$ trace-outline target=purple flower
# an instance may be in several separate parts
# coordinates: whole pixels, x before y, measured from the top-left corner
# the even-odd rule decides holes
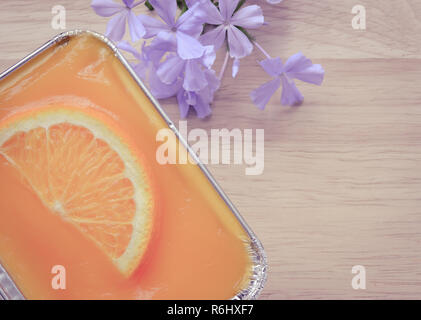
[[[183,79],[180,78],[172,84],[166,84],[161,81],[157,74],[155,65],[154,67],[153,65],[149,77],[149,87],[152,94],[155,98],[160,99],[164,99],[172,97],[177,95],[177,94],[182,88]]]
[[[106,17],[114,16],[107,24],[106,36],[115,41],[120,41],[124,36],[127,22],[129,26],[129,30],[132,41],[135,42],[142,38],[145,33],[145,29],[142,23],[132,11],[132,9],[146,0],[142,0],[134,3],[134,0],[123,0],[123,4],[116,3],[111,0],[92,0],[91,6],[95,13],[101,16]]]
[[[172,84],[180,78],[183,78],[183,88],[188,91],[199,91],[208,85],[206,76],[203,70],[206,69],[210,69],[214,62],[216,57],[214,50],[212,46],[207,46],[202,57],[195,59],[183,60],[175,53],[168,56],[165,61],[160,64],[157,70],[157,74],[161,81],[166,84]]]
[[[178,102],[180,111],[180,116],[185,119],[191,106],[195,110],[198,117],[202,119],[210,115],[211,111],[210,105],[214,98],[214,93],[218,90],[220,83],[219,79],[215,76],[215,71],[207,68],[204,72],[207,84],[204,88],[196,92],[192,91],[188,91],[183,89],[178,92],[177,97]]]
[[[321,65],[317,64],[312,64],[311,60],[307,58],[301,53],[297,53],[289,58],[284,65],[280,58],[269,58],[260,62],[260,64],[266,73],[267,73],[274,78],[255,90],[251,94],[251,98],[256,106],[263,110],[273,95],[280,87],[282,85],[282,90],[281,103],[284,105],[296,105],[301,104],[304,98],[296,86],[293,80],[296,79],[313,84],[320,85],[323,81],[324,75],[324,71]]]
[[[148,60],[156,67],[160,64],[164,56],[169,52],[177,52],[177,41],[173,35],[169,33],[164,32],[160,32],[152,41],[149,46],[145,47],[143,51]]]
[[[206,79],[206,85],[201,90],[195,91],[188,91],[183,88],[183,79],[179,78],[172,84],[166,84],[161,81],[158,76],[156,70],[152,69],[149,79],[150,88],[153,95],[159,99],[164,99],[176,95],[179,106],[180,114],[181,118],[186,118],[191,107],[195,110],[198,117],[200,118],[204,118],[211,114],[211,108],[210,106],[213,101],[215,92],[219,89],[220,82],[216,75],[214,70],[210,69],[203,69],[203,74]]]
[[[228,42],[230,54],[231,57],[239,59],[244,57],[250,55],[253,49],[253,45],[245,34],[238,27],[250,29],[254,29],[258,28],[264,24],[264,19],[261,8],[256,5],[247,6],[235,12],[239,2],[239,0],[219,0],[219,10],[209,1],[201,4],[201,10],[205,12],[205,22],[209,24],[217,25],[217,27],[201,36],[202,43],[206,45],[213,45],[217,51],[223,44],[227,36],[228,38]]]
[[[146,15],[140,15],[139,18],[142,22],[146,30],[145,38],[151,38],[160,35],[163,37],[163,33],[170,35],[176,40],[177,51],[179,56],[183,59],[193,59],[201,57],[205,50],[204,46],[197,40],[203,29],[203,21],[200,15],[201,11],[197,10],[199,6],[198,2],[190,8],[176,20],[177,5],[176,0],[151,0],[149,1],[163,21],[161,21]]]
[[[184,60],[180,58],[176,52],[169,52],[166,56],[164,61],[157,64],[153,63],[153,69],[150,74],[149,81],[150,87],[152,94],[158,98],[167,98],[176,95],[178,100],[181,117],[186,118],[190,106],[194,108],[199,118],[204,118],[211,113],[210,105],[213,100],[214,93],[219,87],[219,79],[215,76],[215,72],[211,68],[215,60],[216,55],[213,46],[206,46],[204,53],[200,58]],[[159,52],[158,45],[155,51]]]

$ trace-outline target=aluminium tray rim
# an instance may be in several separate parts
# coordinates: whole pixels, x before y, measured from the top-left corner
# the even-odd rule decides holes
[[[210,172],[180,133],[174,124],[165,112],[158,101],[152,94],[135,72],[130,64],[111,40],[102,34],[88,30],[75,29],[70,31],[63,32],[57,35],[37,49],[0,74],[0,80],[26,63],[45,50],[56,44],[73,36],[85,33],[89,34],[100,40],[110,48],[132,77],[146,95],[177,138],[184,146],[221,197],[239,222],[250,238],[250,249],[253,262],[253,268],[248,287],[242,290],[231,299],[236,300],[257,299],[261,292],[267,280],[267,258],[262,244],[245,220],[214,178]],[[0,299],[24,299],[24,297],[0,263]]]

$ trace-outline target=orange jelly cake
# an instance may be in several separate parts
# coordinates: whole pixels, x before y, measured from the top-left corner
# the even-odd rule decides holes
[[[0,80],[0,261],[26,299],[229,299],[248,287],[252,278],[253,260],[250,245],[250,235],[198,165],[190,164],[161,165],[156,161],[157,131],[169,125],[110,46],[97,36],[86,32],[71,36],[49,47]],[[65,270],[65,288],[53,288],[54,266],[62,266]]]

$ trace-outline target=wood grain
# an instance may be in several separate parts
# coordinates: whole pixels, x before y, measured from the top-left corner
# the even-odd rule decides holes
[[[255,63],[262,57],[258,52],[244,60],[237,81],[227,75],[213,105],[213,117],[204,121],[189,117],[189,128],[246,128],[265,128],[265,170],[262,176],[245,176],[244,166],[222,165],[209,167],[212,172],[264,244],[269,258],[269,279],[261,297],[265,299],[388,298],[421,299],[421,20],[421,2],[417,0],[378,1],[372,0],[327,0],[323,1],[285,0],[282,4],[272,7],[261,1],[269,25],[253,32],[260,44],[272,54],[284,58],[300,50],[326,69],[326,80],[320,88],[302,83],[298,85],[306,97],[304,104],[297,108],[280,107],[277,96],[262,113],[253,106],[248,97],[249,92],[268,78]],[[67,10],[67,29],[88,29],[105,32],[106,19],[96,16],[89,7],[89,1],[8,1],[0,1],[0,69],[6,68],[59,32],[51,28],[51,7],[61,3]],[[354,31],[351,26],[351,9],[358,3],[367,8],[367,31]],[[367,267],[367,290],[353,290],[351,286],[351,267],[358,264]],[[174,99],[161,101],[165,109],[175,122],[179,121],[178,109]]]

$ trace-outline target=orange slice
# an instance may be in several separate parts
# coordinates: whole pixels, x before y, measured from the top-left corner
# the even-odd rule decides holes
[[[124,140],[123,135],[108,117],[97,111],[64,107],[49,107],[15,114],[0,122],[0,155],[4,156],[10,164],[17,169],[46,206],[54,213],[60,215],[64,221],[74,224],[85,235],[91,239],[111,258],[123,275],[129,276],[138,265],[146,249],[152,229],[152,198],[150,185],[144,167],[141,163],[141,156]]]

